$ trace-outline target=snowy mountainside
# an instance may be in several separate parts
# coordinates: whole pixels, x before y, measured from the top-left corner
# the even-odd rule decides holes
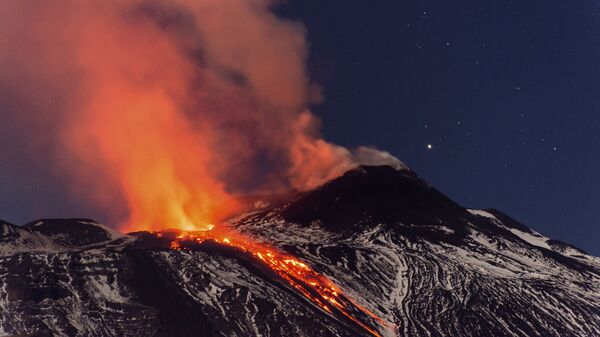
[[[571,245],[547,238],[496,210],[476,210],[463,208],[419,178],[410,170],[395,170],[388,167],[361,167],[312,191],[294,195],[284,200],[256,203],[257,208],[229,221],[239,231],[291,253],[334,282],[361,305],[389,322],[375,327],[381,336],[600,336],[600,260]],[[232,248],[208,242],[183,250],[169,250],[169,240],[147,233],[120,235],[90,220],[41,220],[21,227],[0,222],[0,335],[71,336],[373,336],[367,330],[324,311],[284,284],[254,259]]]

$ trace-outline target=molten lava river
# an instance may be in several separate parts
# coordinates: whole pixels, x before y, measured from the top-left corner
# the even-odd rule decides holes
[[[208,240],[237,249],[250,255],[275,273],[286,283],[324,311],[331,315],[340,314],[372,335],[381,337],[380,333],[373,326],[364,322],[364,318],[368,317],[385,327],[390,326],[387,322],[354,300],[330,280],[293,256],[267,244],[258,242],[237,232],[225,231],[220,227],[219,231],[210,230],[189,232],[185,231],[178,231],[170,244],[171,249],[180,250],[185,249],[186,243],[201,243]],[[164,235],[161,231],[152,232],[159,237]],[[357,314],[364,316],[361,320]]]

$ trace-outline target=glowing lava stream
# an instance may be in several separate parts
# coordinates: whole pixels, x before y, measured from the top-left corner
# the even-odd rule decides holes
[[[352,315],[351,310],[358,311],[374,320],[385,327],[391,326],[387,322],[358,303],[347,295],[329,279],[315,271],[311,267],[289,254],[284,253],[273,247],[266,244],[257,242],[238,233],[230,231],[224,233],[221,227],[218,232],[213,230],[194,232],[179,232],[170,245],[171,249],[182,250],[185,242],[192,242],[201,243],[206,240],[212,240],[220,244],[236,248],[251,255],[256,258],[309,300],[331,315],[335,314],[333,308],[351,321],[375,336],[381,337],[380,333],[372,327]],[[158,237],[163,235],[159,232],[154,232]]]

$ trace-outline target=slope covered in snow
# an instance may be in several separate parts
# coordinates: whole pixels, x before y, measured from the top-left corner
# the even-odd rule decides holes
[[[408,170],[394,170],[388,167],[361,167],[313,191],[297,194],[284,200],[259,203],[253,211],[230,220],[231,226],[244,233],[294,255],[337,284],[361,306],[383,318],[388,324],[374,324],[380,336],[561,336],[600,337],[600,260],[570,245],[547,238],[497,211],[465,209],[452,201]],[[175,252],[169,248],[169,240],[147,233],[124,236],[105,230],[94,222],[81,229],[82,219],[34,222],[22,228],[3,224],[0,246],[0,335],[24,334],[81,336],[373,336],[369,332],[353,323],[323,310],[278,279],[255,259],[233,248],[206,241]]]

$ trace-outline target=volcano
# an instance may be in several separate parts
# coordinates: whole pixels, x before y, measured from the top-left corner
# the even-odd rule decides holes
[[[203,237],[202,233],[168,231],[121,234],[90,219],[42,219],[20,226],[0,221],[0,335],[53,336],[455,336],[600,336],[600,260],[573,246],[542,235],[497,210],[468,209],[449,199],[406,167],[362,166],[313,190],[277,197],[248,199],[248,211],[226,222],[232,231],[257,243],[245,246],[231,238]]]

